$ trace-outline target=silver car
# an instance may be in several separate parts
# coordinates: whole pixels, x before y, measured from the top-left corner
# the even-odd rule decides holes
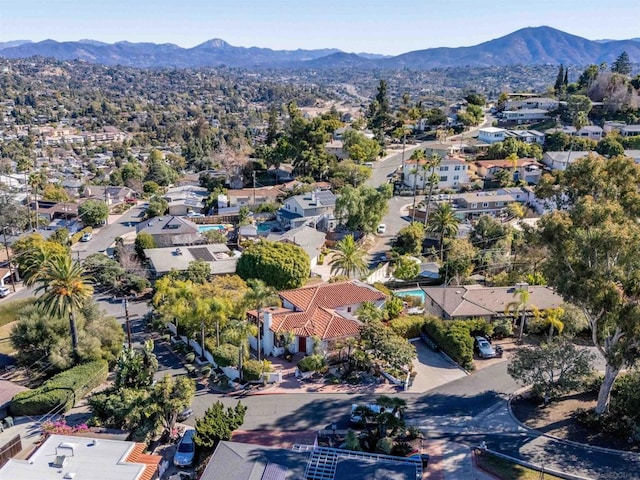
[[[479,337],[475,337],[475,344],[476,350],[480,358],[492,358],[496,356],[496,353],[494,349],[486,338],[478,336]]]
[[[187,429],[184,433],[178,444],[174,455],[173,462],[176,467],[189,467],[193,465],[195,454],[195,446],[193,438],[196,432],[194,429]]]

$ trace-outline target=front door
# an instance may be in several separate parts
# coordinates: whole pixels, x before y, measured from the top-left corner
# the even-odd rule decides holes
[[[302,353],[306,353],[306,337],[298,337],[298,352]]]

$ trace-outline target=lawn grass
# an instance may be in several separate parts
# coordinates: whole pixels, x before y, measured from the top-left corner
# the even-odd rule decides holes
[[[11,301],[0,303],[0,327],[13,322],[17,320],[17,316],[20,310],[26,306],[33,304],[35,302],[35,298],[32,297]]]
[[[546,480],[563,480],[559,477],[545,473],[542,478],[541,472],[525,467],[496,456],[487,452],[481,452],[476,454],[476,462],[478,467],[498,478],[505,480],[539,480],[543,478]]]

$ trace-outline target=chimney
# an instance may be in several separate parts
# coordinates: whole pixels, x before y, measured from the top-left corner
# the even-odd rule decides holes
[[[265,332],[269,330],[272,324],[272,315],[270,311],[266,310],[262,313],[264,329]]]

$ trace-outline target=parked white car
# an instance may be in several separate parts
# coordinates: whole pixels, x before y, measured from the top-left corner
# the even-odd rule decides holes
[[[385,224],[379,224],[376,230],[378,234],[383,234],[386,232],[386,228],[387,228]]]

